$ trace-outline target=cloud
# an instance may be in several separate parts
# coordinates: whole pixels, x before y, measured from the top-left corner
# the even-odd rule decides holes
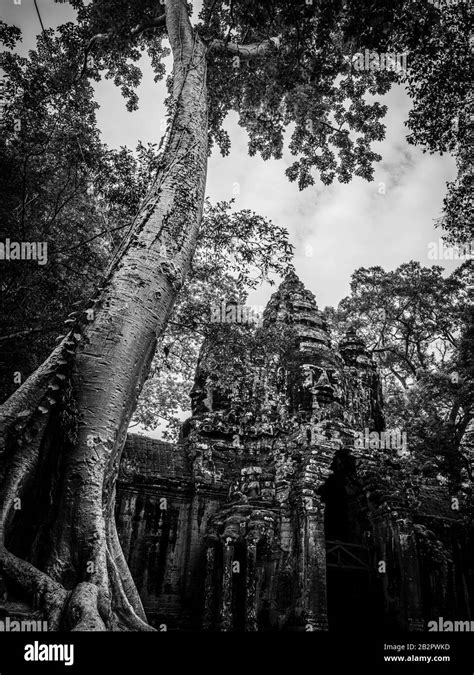
[[[425,154],[407,143],[404,122],[408,114],[410,102],[404,90],[399,87],[393,89],[384,99],[388,106],[386,139],[374,148],[384,159],[376,166],[375,179],[371,184],[357,177],[348,184],[336,183],[328,187],[319,184],[302,192],[286,178],[284,171],[291,158],[287,153],[282,160],[265,162],[258,157],[248,158],[245,131],[238,126],[235,114],[227,120],[226,127],[232,140],[231,157],[222,158],[214,154],[209,165],[208,193],[212,199],[229,199],[236,184],[240,192],[236,200],[236,208],[250,208],[287,228],[295,248],[295,267],[302,280],[316,295],[319,305],[336,305],[348,293],[351,274],[357,267],[379,265],[389,270],[412,259],[419,260],[424,266],[434,264],[427,259],[428,242],[437,240],[442,233],[434,227],[436,217],[440,216],[446,182],[455,176],[455,163],[452,157]],[[273,290],[267,285],[251,294],[249,302],[259,304],[265,303]],[[446,267],[454,269],[454,263],[446,263]]]

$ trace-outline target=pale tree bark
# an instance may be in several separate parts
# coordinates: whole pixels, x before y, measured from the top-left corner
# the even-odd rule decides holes
[[[53,630],[60,627],[76,630],[150,630],[136,589],[122,552],[115,527],[115,481],[129,423],[154,354],[157,339],[163,332],[193,257],[202,214],[206,179],[208,148],[206,71],[206,47],[191,26],[184,0],[166,0],[166,26],[173,54],[173,108],[157,177],[104,281],[85,313],[71,317],[68,334],[39,370],[30,377],[0,409],[0,459],[4,472],[0,495],[0,572],[12,586],[43,608]],[[19,556],[16,531],[28,493],[34,485],[44,514],[28,553]]]

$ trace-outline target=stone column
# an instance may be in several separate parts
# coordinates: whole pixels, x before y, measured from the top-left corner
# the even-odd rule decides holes
[[[411,519],[404,517],[396,520],[393,526],[399,542],[399,553],[401,573],[401,583],[402,597],[405,603],[408,627],[411,631],[423,630],[424,627],[419,566],[415,535]]]
[[[323,631],[328,629],[327,606],[326,546],[324,520],[324,506],[318,497],[305,497],[304,521],[302,545],[302,590],[303,594],[302,603],[304,626],[306,631]]]
[[[383,584],[386,610],[391,604],[400,609],[399,616],[406,626],[400,626],[411,631],[418,630],[423,630],[424,626],[419,567],[413,524],[408,516],[396,513],[384,512],[373,516],[374,536],[377,551],[376,572],[383,575]]]
[[[257,548],[258,542],[254,540],[248,540],[246,548],[246,631],[251,632],[258,630],[257,617],[257,569],[256,565],[257,553]]]
[[[215,584],[214,580],[215,576],[215,545],[213,544],[208,546],[206,552],[206,571],[205,586],[204,605],[203,630],[212,630],[215,618],[215,610],[217,601]]]
[[[232,598],[233,576],[232,566],[234,555],[234,543],[225,543],[223,553],[223,580],[222,595],[219,616],[219,624],[220,630],[226,632],[231,631],[233,627],[232,604]]]

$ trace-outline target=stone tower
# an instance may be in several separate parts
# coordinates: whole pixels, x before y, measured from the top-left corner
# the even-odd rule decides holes
[[[354,334],[348,335],[340,350],[331,343],[326,324],[313,296],[292,273],[272,297],[264,313],[262,332],[270,335],[291,331],[288,346],[279,353],[264,354],[264,363],[249,362],[236,391],[251,389],[249,399],[257,403],[250,412],[240,416],[233,404],[222,405],[222,396],[214,396],[211,377],[198,368],[199,388],[204,407],[195,412],[186,441],[189,455],[202,475],[204,462],[211,475],[228,482],[228,498],[209,520],[206,532],[206,581],[204,621],[206,626],[223,630],[256,630],[260,624],[276,628],[315,630],[327,630],[325,511],[321,490],[330,475],[336,455],[347,456],[354,446],[354,430],[383,424],[378,376],[373,363]]]
[[[148,439],[130,439],[122,464],[117,515],[122,544],[149,616],[155,624],[177,629],[232,630],[320,630],[390,625],[413,629],[422,628],[432,608],[423,607],[420,571],[429,518],[414,523],[422,502],[399,454],[355,442],[366,435],[384,432],[381,387],[377,369],[362,340],[350,329],[338,346],[332,343],[325,320],[312,293],[306,289],[295,274],[290,274],[273,295],[264,311],[262,327],[229,326],[222,339],[203,344],[192,394],[192,416],[185,424],[177,447]],[[444,607],[449,574],[449,542],[441,543],[430,529],[439,547],[439,560],[430,572],[439,596],[436,607]],[[233,338],[239,346],[236,370],[230,365]]]

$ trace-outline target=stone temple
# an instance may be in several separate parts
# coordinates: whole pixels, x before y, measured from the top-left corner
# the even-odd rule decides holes
[[[118,487],[117,520],[122,545],[150,622],[163,630],[270,631],[426,629],[427,622],[439,617],[470,620],[473,608],[473,523],[470,487],[458,492],[459,509],[452,509],[452,488],[437,476],[411,471],[410,452],[369,447],[354,440],[362,433],[385,431],[380,378],[375,363],[352,329],[338,345],[333,344],[314,297],[293,273],[287,277],[266,306],[261,328],[236,327],[246,339],[240,372],[226,390],[215,374],[225,367],[225,353],[213,354],[209,344],[204,344],[191,394],[192,416],[183,425],[179,443],[173,444],[129,434],[122,461]],[[292,336],[291,349],[278,339],[289,331]]]

